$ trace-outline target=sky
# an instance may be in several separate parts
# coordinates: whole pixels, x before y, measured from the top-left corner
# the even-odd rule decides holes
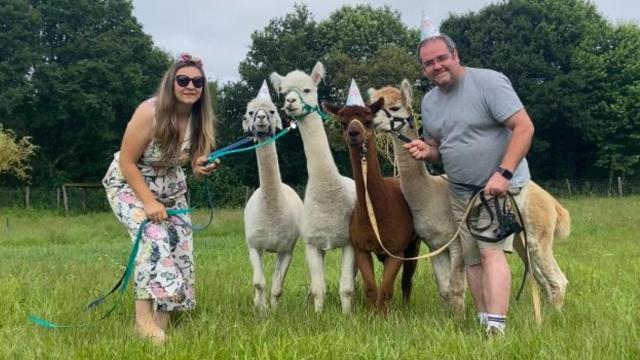
[[[156,46],[175,56],[181,52],[186,51],[203,59],[205,72],[209,80],[217,80],[222,83],[240,80],[238,69],[239,63],[244,60],[249,49],[252,33],[267,26],[270,19],[283,16],[293,11],[295,3],[305,3],[317,22],[324,20],[334,11],[345,5],[369,4],[374,7],[387,5],[400,12],[402,21],[409,27],[418,27],[422,10],[436,25],[446,19],[450,13],[459,15],[477,11],[496,0],[486,0],[424,1],[416,0],[371,0],[367,1],[349,0],[184,0],[177,1],[146,0],[133,0],[133,13],[143,27],[144,32],[151,35]],[[631,21],[640,24],[640,0],[592,0],[601,14],[613,23]]]

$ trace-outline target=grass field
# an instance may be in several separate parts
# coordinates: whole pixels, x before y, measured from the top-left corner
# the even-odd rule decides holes
[[[487,340],[477,323],[468,293],[466,319],[453,320],[446,312],[437,295],[429,262],[419,262],[411,305],[403,306],[397,292],[389,315],[385,317],[367,312],[358,291],[354,315],[341,315],[338,294],[338,274],[339,252],[329,253],[327,260],[327,300],[324,313],[316,315],[306,299],[308,281],[302,243],[298,244],[285,286],[282,304],[277,310],[264,315],[255,314],[252,305],[251,271],[243,237],[242,210],[216,211],[213,225],[203,232],[196,234],[197,310],[180,320],[164,348],[156,348],[132,335],[132,299],[130,291],[112,316],[90,328],[46,330],[27,321],[27,315],[35,314],[58,323],[75,323],[92,319],[81,310],[86,303],[111,287],[120,275],[130,249],[130,242],[124,230],[111,213],[103,213],[66,217],[54,212],[0,209],[0,359],[224,359],[229,358],[258,359],[423,359],[434,358],[461,359],[640,359],[640,214],[640,197],[622,198],[582,198],[562,201],[572,213],[573,232],[570,238],[556,243],[555,251],[558,262],[570,281],[564,312],[558,312],[543,303],[544,325],[538,329],[534,323],[529,292],[519,301],[512,300],[507,337]],[[522,273],[520,261],[514,256],[511,261],[516,286],[520,284]],[[269,274],[274,263],[270,255],[266,264]]]

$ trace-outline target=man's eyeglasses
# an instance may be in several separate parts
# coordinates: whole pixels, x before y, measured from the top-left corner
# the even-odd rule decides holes
[[[185,75],[179,75],[175,77],[176,82],[179,86],[184,87],[188,86],[189,82],[192,82],[193,86],[198,89],[203,87],[204,83],[204,78],[201,76],[199,76],[191,78]]]
[[[431,59],[426,61],[422,63],[422,67],[425,69],[432,68],[436,63],[441,64],[451,58],[451,53],[447,53],[439,56],[434,59]]]

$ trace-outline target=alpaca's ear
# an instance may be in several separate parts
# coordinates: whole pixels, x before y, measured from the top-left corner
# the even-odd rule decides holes
[[[377,90],[373,88],[369,88],[367,91],[368,98],[369,102],[371,102],[376,91]]]
[[[246,115],[247,114],[243,115],[242,126],[243,130],[245,133],[249,132],[249,126],[248,119]]]
[[[337,106],[331,103],[324,101],[323,100],[322,104],[325,111],[335,115],[338,115],[340,108]]]
[[[324,78],[325,74],[325,69],[322,63],[321,62],[317,62],[313,69],[311,74],[311,78],[315,85],[317,86],[322,79]]]
[[[277,93],[281,93],[281,89],[280,86],[284,78],[284,77],[279,74],[276,72],[272,72],[269,78],[272,85],[274,89]]]
[[[403,79],[402,83],[401,84],[401,91],[402,97],[401,95],[403,107],[410,109],[412,106],[412,88],[410,83],[407,79]]]
[[[384,97],[380,97],[379,99],[369,106],[369,108],[374,115],[383,108],[384,104]]]

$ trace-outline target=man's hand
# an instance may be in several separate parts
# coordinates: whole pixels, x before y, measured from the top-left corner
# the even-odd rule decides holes
[[[505,195],[509,189],[510,181],[497,172],[493,172],[492,176],[489,179],[484,189],[486,194],[494,196],[498,196]]]
[[[404,144],[403,146],[415,160],[425,160],[430,156],[431,152],[431,147],[422,140],[417,139],[407,144]]]

